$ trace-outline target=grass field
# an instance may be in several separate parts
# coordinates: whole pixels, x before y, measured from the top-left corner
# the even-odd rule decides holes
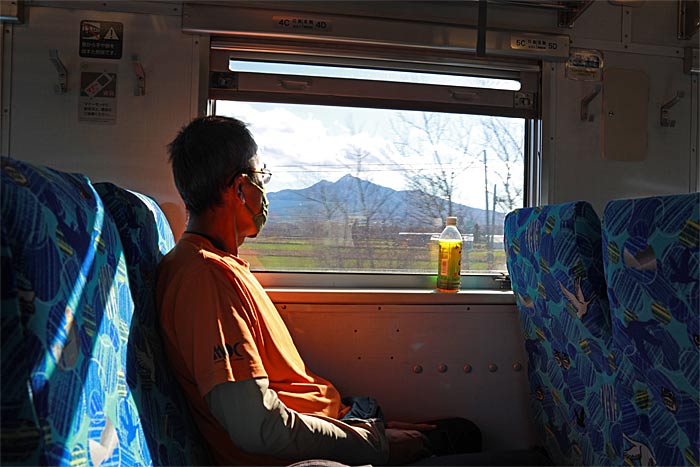
[[[364,242],[360,245],[336,245],[313,239],[298,239],[262,238],[247,241],[241,248],[241,256],[250,262],[252,270],[281,271],[295,271],[324,270],[362,272],[384,271],[418,273],[433,273],[437,267],[437,244],[427,244],[423,246],[407,246],[395,242],[378,240]],[[474,249],[462,251],[462,272],[493,270],[505,270],[505,255],[502,249],[487,250],[485,245],[476,244]]]

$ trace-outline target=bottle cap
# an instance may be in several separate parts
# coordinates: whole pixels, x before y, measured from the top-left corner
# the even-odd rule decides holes
[[[447,217],[446,221],[446,225],[451,225],[456,226],[457,224],[457,217]]]

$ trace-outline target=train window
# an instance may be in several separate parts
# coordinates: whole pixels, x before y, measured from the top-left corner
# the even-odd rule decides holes
[[[464,274],[504,273],[503,218],[507,212],[523,205],[526,175],[526,139],[531,113],[513,107],[513,95],[521,87],[518,80],[425,73],[241,61],[232,61],[229,73],[211,73],[210,112],[235,117],[247,122],[259,145],[261,157],[273,174],[267,188],[271,207],[268,221],[261,236],[246,241],[241,251],[253,270],[268,272],[374,273],[424,276],[435,274],[437,238],[448,216],[457,216],[464,243],[462,267]]]

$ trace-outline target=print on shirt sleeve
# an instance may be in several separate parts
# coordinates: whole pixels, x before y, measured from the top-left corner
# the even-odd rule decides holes
[[[225,343],[222,347],[221,343],[216,344],[213,348],[213,358],[214,362],[222,361],[228,359],[234,361],[244,360],[244,356],[239,352],[239,346],[242,345],[239,340],[232,345]]]

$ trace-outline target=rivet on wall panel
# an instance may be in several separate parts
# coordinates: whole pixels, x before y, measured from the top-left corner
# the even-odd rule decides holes
[[[415,374],[419,374],[423,372],[423,367],[420,365],[414,365],[412,368],[412,372]]]
[[[472,370],[472,366],[469,364],[465,364],[463,368],[464,373],[470,373]]]
[[[438,365],[437,370],[439,373],[443,373],[447,372],[448,368],[449,367],[445,364],[443,363]]]
[[[517,362],[516,362],[512,364],[512,369],[517,372],[521,370],[522,368],[522,367],[521,363]]]
[[[498,370],[498,366],[494,363],[490,363],[488,366],[488,371],[491,372],[496,372]]]

